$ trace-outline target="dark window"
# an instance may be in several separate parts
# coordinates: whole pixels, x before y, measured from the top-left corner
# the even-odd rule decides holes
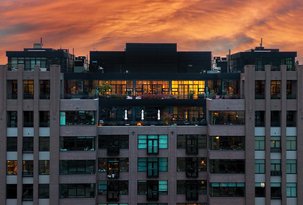
[[[99,158],[98,163],[98,172],[105,173],[105,172],[107,173],[109,169],[112,169],[111,164],[113,162],[118,162],[119,164],[119,171],[122,172],[128,172],[129,168],[129,162],[128,158]]]
[[[95,196],[95,184],[60,184],[60,198],[94,198]]]
[[[23,152],[33,152],[33,142],[34,138],[32,137],[23,137]]]
[[[258,127],[264,127],[265,125],[265,111],[255,111],[255,126]]]
[[[23,127],[33,127],[34,119],[33,111],[24,111],[23,114]]]
[[[210,183],[210,196],[213,197],[244,197],[245,195],[245,184],[241,182],[237,182],[239,183]]]
[[[33,99],[34,97],[34,80],[23,80],[23,98],[26,99]]]
[[[61,175],[80,174],[94,174],[95,172],[95,160],[61,160],[60,163],[60,173]]]
[[[39,175],[49,175],[50,173],[50,161],[48,160],[39,160]]]
[[[245,173],[245,160],[227,160],[220,159],[216,160],[211,160],[209,161],[210,165],[210,172],[213,173],[224,173],[228,174],[233,173]]]
[[[50,149],[50,138],[48,137],[39,137],[39,151],[49,151]]]
[[[7,127],[17,127],[17,111],[7,111]]]
[[[18,87],[17,80],[7,80],[7,99],[17,99],[18,92],[17,91]]]
[[[296,127],[297,125],[296,120],[297,122],[296,117],[296,111],[287,111],[287,119],[286,121],[287,127]]]
[[[120,193],[119,192],[119,182],[117,181],[108,181],[107,184],[107,201],[112,202],[118,202],[119,200]]]
[[[210,116],[209,124],[214,125],[244,125],[245,123],[245,116],[244,111],[211,111],[209,112]]]
[[[279,111],[271,111],[271,126],[273,127],[277,127],[281,126],[281,117],[280,119],[281,115],[281,112]]]
[[[187,157],[186,157],[178,157],[177,160],[177,172],[190,172],[188,173],[195,172],[200,172],[207,171],[207,162],[206,158]]]
[[[119,146],[121,150],[122,149],[128,149],[128,143],[129,139],[128,135],[99,135],[99,141],[98,146],[99,144],[99,149],[106,149],[112,146]]]
[[[271,199],[281,199],[281,183],[277,182],[271,182]]]
[[[287,80],[287,99],[296,99],[297,97],[297,81],[293,80]]]
[[[95,137],[91,136],[79,136],[75,137],[61,137],[60,140],[60,151],[94,151],[95,149]]]
[[[168,203],[137,203],[137,205],[168,205]],[[194,204],[197,205],[203,205],[201,204]],[[188,205],[186,204],[180,204],[183,205]],[[124,204],[122,205],[127,205],[128,204]],[[179,205],[179,203],[177,204]],[[123,204],[119,204],[121,205]],[[190,203],[189,205],[191,205]]]
[[[243,151],[245,148],[245,137],[243,136],[210,136],[210,146],[211,150],[236,150]]]
[[[265,188],[265,183],[256,183],[255,186],[255,197],[265,197],[266,193]]]
[[[112,156],[116,156],[120,154],[120,149],[128,149],[129,145],[129,136],[127,135],[99,135],[99,140],[98,145],[99,149],[107,149],[107,155]]]
[[[281,160],[277,159],[271,159],[271,176],[281,176]]]
[[[158,200],[158,195],[167,195],[168,191],[168,181],[164,180],[150,180],[146,181],[138,181],[137,184],[137,194],[140,195],[147,195],[147,199],[149,200],[153,200],[152,199]]]
[[[117,180],[114,182],[116,182],[118,187],[117,190],[119,193],[119,195],[128,195],[128,181],[126,180]],[[107,195],[108,190],[110,181],[102,180],[100,182],[99,180],[98,187],[98,194],[101,195]]]
[[[45,199],[49,198],[49,184],[39,184],[39,199]]]
[[[188,201],[196,201],[200,198],[198,196],[202,194],[205,195],[207,194],[207,182],[204,180],[178,180],[177,183],[177,194],[185,194],[187,202]]]
[[[17,151],[17,137],[8,137],[7,140],[7,151]]]
[[[265,81],[263,80],[256,80],[255,83],[255,99],[264,99],[265,97]]]
[[[22,191],[22,200],[25,201],[33,201],[33,184],[23,184]]]
[[[286,65],[287,72],[288,71],[294,71],[295,69],[294,63],[294,59],[290,57],[286,58],[281,59],[281,65]]]
[[[22,176],[28,177],[32,177],[33,175],[33,160],[23,160],[22,163]]]
[[[50,97],[50,81],[48,80],[40,80],[39,83],[39,92],[40,90],[39,97],[41,99],[49,99]]]
[[[9,199],[16,199],[17,197],[17,184],[7,184],[6,187],[6,198]]]
[[[51,126],[49,125],[50,121],[50,115],[49,111],[39,111],[39,127],[47,127]]]
[[[189,139],[195,139],[196,137],[197,141],[197,145],[199,149],[203,149],[207,147],[207,139],[205,135],[177,135],[177,148],[180,149],[186,149],[187,147],[187,143],[189,143]]]
[[[96,117],[95,119],[96,112],[94,111],[63,111],[61,112],[60,113],[60,126],[65,126],[84,125],[95,125],[96,123]]]

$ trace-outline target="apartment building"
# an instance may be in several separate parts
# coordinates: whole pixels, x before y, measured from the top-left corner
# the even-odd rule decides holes
[[[6,168],[0,169],[0,204],[47,204],[138,205],[161,205],[262,204],[298,204],[302,195],[301,165],[302,141],[299,136],[302,131],[301,124],[302,79],[302,67],[295,65],[293,57],[292,63],[284,65],[282,60],[279,66],[266,65],[258,67],[254,65],[245,65],[242,72],[220,73],[209,73],[212,58],[210,52],[178,52],[175,44],[127,44],[125,51],[110,51],[90,52],[90,72],[65,72],[57,65],[52,65],[47,69],[40,69],[38,65],[28,71],[22,64],[11,70],[10,60],[7,66],[1,66],[0,73],[1,82],[0,103],[1,122],[0,165]]]

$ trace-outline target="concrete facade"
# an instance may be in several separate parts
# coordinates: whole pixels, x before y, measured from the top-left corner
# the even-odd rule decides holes
[[[253,205],[288,204],[295,205],[302,201],[303,193],[303,157],[303,141],[301,137],[303,130],[302,126],[303,120],[302,104],[303,100],[303,81],[302,66],[298,66],[296,71],[287,71],[285,66],[281,66],[280,71],[271,71],[271,66],[265,66],[265,71],[255,71],[254,66],[246,66],[241,76],[241,99],[206,99],[206,113],[208,122],[206,126],[175,125],[167,126],[113,126],[79,125],[61,126],[61,111],[95,111],[95,122],[98,118],[99,99],[61,99],[64,79],[59,66],[52,66],[49,71],[41,71],[37,67],[34,72],[24,71],[22,67],[9,72],[4,65],[0,69],[0,130],[0,167],[7,167],[7,160],[17,160],[17,175],[8,175],[5,168],[0,169],[0,204],[15,205],[35,204],[49,205],[112,204],[187,204],[222,204]],[[98,171],[98,158],[129,158],[128,172],[121,172],[118,180],[128,180],[128,194],[119,196],[118,202],[108,202],[106,196],[98,193],[100,181],[115,181],[115,179],[108,179],[107,175]],[[60,137],[72,137],[74,136],[95,136],[95,149],[83,151],[60,151]],[[138,172],[138,158],[148,158],[150,157],[160,157],[167,158],[168,164],[168,171],[159,173],[158,177],[147,178],[146,172]],[[148,180],[162,180],[168,182],[167,194],[159,195],[159,199],[155,201],[148,201],[145,195],[138,195],[138,181],[146,181]],[[177,159],[183,157],[196,157],[205,158],[207,163],[207,170],[199,172],[197,178],[186,177],[185,172],[177,172]],[[98,137],[103,135],[110,136],[121,135],[128,136],[129,144],[128,149],[120,149],[118,154],[114,156],[109,156],[106,149],[98,149]],[[150,156],[145,149],[138,149],[138,135],[165,135],[168,139],[168,148],[159,150],[158,154]],[[185,194],[177,194],[177,180],[202,180],[207,182],[207,191],[199,193],[198,200],[192,201],[186,199]],[[60,174],[60,164],[62,160],[70,161],[75,160],[95,160],[95,172],[91,174]],[[215,150],[210,148],[210,137],[228,137],[241,136],[245,137],[245,150]],[[179,135],[193,135],[206,136],[207,148],[198,149],[198,154],[188,154],[185,150],[177,148],[177,140]],[[210,170],[210,164],[211,160],[245,160],[245,173],[215,173]],[[60,194],[61,184],[95,184],[94,194],[89,197],[65,198]],[[244,197],[220,197],[211,195],[211,183],[215,187],[215,183],[233,183],[244,184]],[[244,123],[234,124],[217,124],[212,121],[211,112],[235,112],[244,113]],[[23,80],[34,80],[34,99],[23,99]],[[39,99],[39,80],[50,80],[50,99]],[[7,99],[7,80],[17,80],[18,88],[17,99]],[[50,111],[50,127],[39,127],[39,111]],[[255,92],[256,80],[264,80],[265,94],[264,99],[256,99]],[[33,160],[33,175],[29,177],[23,176],[23,160]],[[28,201],[23,200],[23,184],[33,184],[33,199]],[[17,111],[17,127],[7,127],[7,111]],[[33,111],[33,127],[23,127],[23,111]],[[23,137],[33,137],[33,150],[30,154],[23,151]],[[6,184],[17,184],[17,197],[13,199],[7,199]],[[279,99],[271,99],[272,81],[279,81],[281,90]],[[50,138],[50,147],[48,152],[39,151],[39,139],[44,136]],[[7,137],[17,137],[17,152],[7,152]],[[49,175],[39,175],[39,160],[49,160]],[[271,160],[281,160],[281,175],[273,176],[271,170]],[[287,81],[295,81],[296,99],[287,98]],[[264,111],[265,121],[265,126],[255,126],[255,111]],[[39,184],[49,184],[49,198],[45,199],[39,198]],[[281,196],[277,198],[272,198],[271,182],[281,183]],[[255,174],[255,159],[265,160],[265,172],[261,174]],[[287,174],[287,163],[289,159],[296,159],[297,172],[293,174]],[[255,150],[255,136],[264,136],[265,148],[261,151]],[[296,126],[287,127],[287,110],[296,112],[295,118]],[[255,197],[255,183],[262,183],[265,188],[265,197]],[[296,136],[296,150],[288,151],[287,146],[287,136]],[[272,152],[272,136],[280,136],[280,152]],[[271,125],[272,111],[280,111],[280,126]],[[296,196],[287,197],[287,189],[288,183],[296,183]]]

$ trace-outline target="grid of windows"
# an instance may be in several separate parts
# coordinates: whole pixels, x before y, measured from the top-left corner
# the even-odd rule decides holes
[[[140,195],[146,195],[149,191],[150,190],[158,192],[161,195],[167,195],[168,193],[168,181],[166,180],[151,180],[145,181],[141,180],[137,182],[137,194]]]
[[[138,135],[138,139],[137,144],[138,149],[147,149],[147,153],[150,154],[157,154],[159,151],[159,149],[167,149],[168,147],[168,136],[166,135]]]
[[[245,193],[245,183],[240,182],[236,183],[221,183],[217,182],[219,183],[210,183],[210,196],[215,197],[243,197]]]
[[[94,198],[95,196],[95,184],[60,184],[60,198]]]
[[[177,135],[177,148],[180,149],[187,148],[188,145],[192,146],[197,145],[197,148],[202,149],[206,148],[207,146],[207,137],[204,135]]]
[[[117,180],[115,181],[114,182],[116,187],[116,191],[120,194],[118,195],[128,195],[128,181],[126,180]],[[110,191],[112,184],[112,182],[111,181],[101,180],[98,183],[98,194],[101,195],[107,195],[107,192]]]
[[[77,174],[94,174],[95,172],[95,160],[61,160],[60,163],[60,174],[64,175]]]
[[[147,172],[152,172],[152,170],[157,170],[157,172],[167,172],[168,170],[168,158],[159,158],[152,157],[148,158],[138,158],[137,167],[137,171],[140,172],[144,172],[149,171]]]

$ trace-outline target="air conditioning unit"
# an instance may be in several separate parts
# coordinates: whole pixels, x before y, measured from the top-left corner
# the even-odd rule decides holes
[[[40,68],[40,71],[44,72],[47,71],[47,68]]]

